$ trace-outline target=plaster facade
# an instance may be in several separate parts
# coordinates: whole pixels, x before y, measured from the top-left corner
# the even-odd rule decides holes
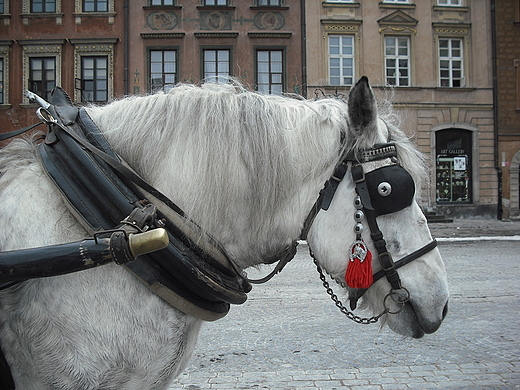
[[[338,70],[333,59],[338,56],[334,44],[340,38],[347,47],[343,57],[344,73],[353,73],[352,81],[364,75],[368,76],[375,91],[383,99],[390,98],[402,119],[402,128],[414,140],[428,157],[431,174],[420,200],[422,207],[452,217],[480,216],[485,217],[496,217],[498,183],[494,158],[493,100],[490,1],[485,0],[442,2],[435,0],[386,1],[366,0],[362,1],[307,1],[308,94],[348,94],[350,78],[346,77],[338,83],[335,77]],[[454,143],[458,133],[470,138],[466,148],[439,148],[438,142]],[[442,171],[448,163],[452,165],[449,175]],[[447,58],[450,62],[450,70],[443,69]],[[453,161],[461,164],[453,170]],[[449,135],[453,140],[444,140]]]

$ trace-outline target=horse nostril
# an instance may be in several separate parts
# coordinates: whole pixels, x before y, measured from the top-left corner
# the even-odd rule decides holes
[[[447,302],[443,310],[442,315],[442,319],[444,320],[448,312],[448,302]]]

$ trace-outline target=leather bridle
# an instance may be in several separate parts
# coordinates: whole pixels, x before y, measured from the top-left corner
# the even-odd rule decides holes
[[[377,251],[377,255],[382,269],[374,274],[372,285],[380,279],[386,277],[391,286],[390,296],[403,306],[409,299],[409,292],[403,286],[397,270],[417,259],[434,249],[438,245],[435,239],[397,261],[394,261],[386,246],[386,242],[377,222],[377,216],[399,211],[413,203],[415,187],[413,180],[407,171],[398,163],[396,146],[392,143],[377,144],[372,148],[356,153],[358,154],[349,153],[338,163],[332,176],[326,183],[306,221],[306,229],[310,228],[314,219],[320,210],[328,210],[337,188],[347,172],[350,170],[362,208],[370,230],[370,237]],[[363,168],[364,163],[373,161],[386,160],[390,160],[388,165],[371,172],[365,172]],[[350,289],[349,295],[351,310],[355,309],[358,300],[369,288],[363,289]],[[393,202],[387,200],[387,193],[392,190],[390,182],[382,181],[386,176],[393,178],[398,186],[393,185],[399,192]],[[374,178],[370,177],[374,171],[378,171]],[[317,261],[311,249],[311,256]],[[377,198],[378,191],[381,197]],[[381,206],[377,203],[386,203]],[[321,270],[318,264],[318,270]]]

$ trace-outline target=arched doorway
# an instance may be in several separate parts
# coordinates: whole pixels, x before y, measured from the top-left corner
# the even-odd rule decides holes
[[[446,128],[435,132],[435,199],[438,204],[460,204],[473,202],[473,177],[472,166],[473,162],[472,147],[472,131],[458,128]]]

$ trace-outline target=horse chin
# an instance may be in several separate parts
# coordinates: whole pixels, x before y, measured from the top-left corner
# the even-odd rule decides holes
[[[426,334],[431,334],[438,330],[447,313],[447,303],[443,311],[442,318],[435,321],[428,320],[422,315],[420,310],[415,309],[413,301],[409,301],[404,306],[403,310],[396,315],[389,315],[386,322],[389,327],[395,332],[401,335],[416,338],[421,338]]]
[[[418,338],[422,338],[426,333],[418,319],[417,315],[411,304],[407,302],[402,310],[399,314],[395,315],[389,315],[386,322],[390,329],[398,334],[409,337]]]

